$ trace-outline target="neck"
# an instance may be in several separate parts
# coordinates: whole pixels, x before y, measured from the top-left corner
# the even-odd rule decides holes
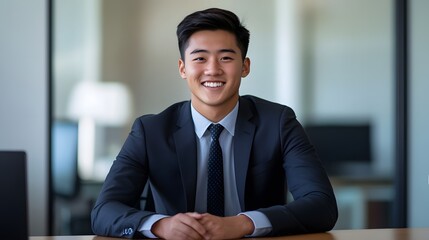
[[[214,105],[214,106],[199,104],[192,103],[194,108],[202,115],[206,118],[212,122],[217,123],[220,121],[232,111],[236,105],[238,101],[238,96],[236,100],[237,101],[230,101],[230,103],[226,105]]]

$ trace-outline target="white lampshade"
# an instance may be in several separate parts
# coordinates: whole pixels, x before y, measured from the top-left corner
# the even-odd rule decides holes
[[[131,97],[128,90],[123,84],[115,82],[104,82],[82,81],[72,91],[68,108],[68,117],[79,122],[78,145],[78,166],[79,174],[82,179],[94,179],[94,173],[99,171],[94,168],[95,160],[95,149],[96,125],[113,126],[122,126],[126,124],[131,114]]]
[[[70,118],[77,120],[84,118],[89,118],[94,120],[96,124],[111,126],[119,126],[125,124],[131,115],[131,99],[129,91],[123,84],[116,82],[105,82],[81,81],[71,93],[68,109],[68,114]]]

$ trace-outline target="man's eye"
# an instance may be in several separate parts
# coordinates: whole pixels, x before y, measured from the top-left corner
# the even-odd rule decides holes
[[[194,58],[193,61],[204,61],[204,58],[202,57],[196,57],[198,58]]]
[[[226,57],[222,57],[221,60],[222,61],[229,61],[234,59],[228,56],[224,56]]]

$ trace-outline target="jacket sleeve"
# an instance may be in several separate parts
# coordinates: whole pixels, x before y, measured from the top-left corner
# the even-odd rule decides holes
[[[134,123],[131,131],[110,170],[103,185],[102,189],[91,213],[91,221],[93,232],[98,235],[104,236],[125,237],[129,238],[142,237],[138,229],[144,219],[153,214],[153,212],[143,211],[139,209],[140,197],[148,178],[146,162],[146,151],[143,125],[138,118]]]
[[[297,120],[292,109],[286,107],[280,119],[280,132],[282,151],[282,158],[288,188],[292,195],[294,200],[286,205],[281,205],[260,209],[269,219],[273,227],[270,235],[283,235],[305,233],[329,231],[334,227],[338,217],[337,205],[331,184],[314,148],[310,143],[306,135],[304,130]]]

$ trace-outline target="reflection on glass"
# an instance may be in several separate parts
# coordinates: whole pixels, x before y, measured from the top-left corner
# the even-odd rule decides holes
[[[428,78],[429,74],[428,61],[429,63],[429,32],[427,26],[429,19],[428,10],[429,12],[429,1],[419,0],[409,1],[410,23],[410,38],[409,36],[410,55],[409,60],[410,64],[409,95],[410,110],[409,131],[409,137],[410,141],[408,165],[409,167],[408,189],[409,193],[408,198],[408,205],[409,213],[408,223],[410,227],[428,227],[428,217],[427,204],[429,197],[428,184],[429,186],[429,162],[427,157],[429,129],[428,125],[429,119],[429,113],[426,109],[428,100],[429,84]]]
[[[278,0],[256,1],[243,0],[214,2],[187,0],[177,2],[157,0],[130,0],[126,1],[106,0],[54,0],[54,107],[54,118],[71,118],[68,110],[74,95],[72,91],[84,82],[101,84],[119,82],[128,89],[130,101],[128,119],[115,126],[90,123],[91,127],[82,134],[93,133],[92,142],[83,146],[93,146],[91,154],[93,161],[79,159],[80,168],[88,164],[90,170],[81,173],[87,180],[83,184],[80,198],[87,202],[96,197],[95,191],[84,192],[86,188],[96,189],[114,159],[129,131],[132,119],[142,114],[157,113],[173,102],[189,99],[186,83],[180,78],[177,68],[178,52],[175,31],[178,22],[191,11],[211,7],[227,8],[237,13],[251,32],[251,43],[248,54],[252,62],[252,72],[242,82],[241,94],[251,94],[291,106],[296,112],[299,119],[305,126],[316,125],[369,125],[370,131],[365,137],[370,144],[370,170],[353,178],[343,172],[342,177],[331,176],[338,199],[340,216],[336,229],[350,228],[387,227],[390,223],[389,215],[392,196],[391,174],[394,170],[393,131],[393,77],[392,0],[373,1],[369,0]],[[92,101],[83,99],[94,94],[85,93],[80,98],[81,112]],[[96,108],[98,112],[121,116],[120,110]],[[74,224],[87,226],[86,219]],[[374,218],[380,214],[388,218]],[[326,142],[334,142],[328,138]]]

